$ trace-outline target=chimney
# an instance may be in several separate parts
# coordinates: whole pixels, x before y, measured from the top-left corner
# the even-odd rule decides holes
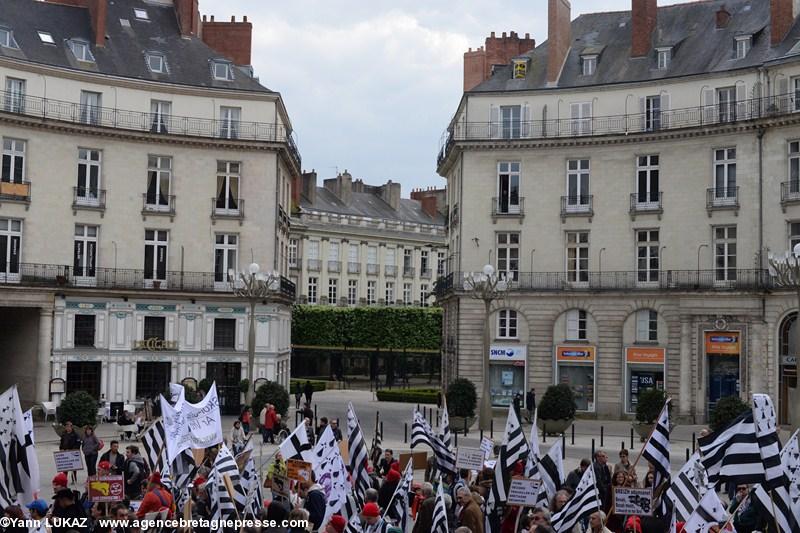
[[[173,3],[182,37],[199,36],[200,32],[199,11],[199,0],[173,0]]]
[[[631,57],[645,57],[651,52],[652,46],[652,35],[656,27],[657,17],[657,0],[632,0],[632,11],[631,16],[632,20],[631,29],[632,34],[631,43]]]
[[[796,14],[794,0],[770,0],[770,23],[771,45],[774,46],[781,43],[792,26],[794,22]]]
[[[345,205],[349,205],[351,201],[353,184],[352,186],[352,176],[346,169],[345,172],[337,176],[337,184],[338,196]]]
[[[535,40],[530,38],[530,34],[526,33],[524,38],[520,38],[516,32],[511,31],[508,36],[504,31],[501,38],[496,37],[493,31],[485,41],[485,46],[474,50],[470,49],[464,53],[464,74],[463,81],[464,91],[468,91],[490,78],[493,65],[505,65],[510,64],[512,59],[535,48]]]
[[[716,28],[719,29],[726,28],[730,20],[731,15],[726,9],[723,4],[716,13]]]
[[[420,202],[422,210],[431,217],[434,218],[439,214],[443,214],[446,202],[446,188],[438,189],[434,187],[430,187],[426,189],[416,189],[411,192],[410,198]]]
[[[311,172],[304,172],[301,177],[302,185],[302,194],[307,199],[309,203],[313,205],[316,199],[317,178],[317,174],[313,168]]]
[[[107,0],[49,0],[49,3],[78,7],[87,8],[89,13],[91,26],[94,37],[94,43],[96,47],[105,47],[107,8]]]
[[[401,185],[398,183],[393,183],[390,179],[388,182],[380,187],[380,196],[392,209],[397,210],[399,209],[401,192]]]
[[[547,80],[548,84],[556,84],[558,80],[571,44],[571,6],[569,0],[549,0],[548,7],[548,37]]]
[[[216,22],[212,16],[211,21],[203,21],[201,35],[204,42],[210,47],[237,65],[251,65],[252,39],[252,25],[245,16],[242,21],[238,22],[232,16],[230,22]]]

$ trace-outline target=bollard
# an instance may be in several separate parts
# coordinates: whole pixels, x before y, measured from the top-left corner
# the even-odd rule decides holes
[[[686,462],[688,462],[690,458],[690,453],[689,448],[686,448],[685,452],[686,458]]]
[[[465,416],[464,421],[464,435],[466,436],[468,433],[467,419]]]
[[[493,438],[493,420],[494,419],[490,420],[490,438],[494,439]]]
[[[696,450],[696,435],[694,431],[692,434],[692,452],[693,454]]]
[[[429,409],[429,423],[432,428],[433,426],[433,408]]]
[[[380,433],[382,439],[384,435],[383,421],[381,421],[380,424]]]
[[[314,426],[315,428],[318,427],[318,420],[316,415],[315,413],[314,422]]]
[[[408,441],[408,424],[406,421],[404,424],[404,443],[407,443]]]
[[[625,445],[624,441],[621,441],[621,450],[624,450],[625,448],[624,443]]]
[[[482,443],[483,440],[483,431],[481,428],[480,433],[480,439]]]
[[[562,459],[563,461],[566,457],[566,434],[564,433],[562,433]]]
[[[634,430],[632,426],[630,429],[630,450],[633,450],[634,446]]]
[[[314,404],[314,418],[316,422],[317,416],[317,404]]]
[[[574,445],[575,443],[575,427],[574,422],[571,427],[571,445]]]
[[[437,407],[436,412],[436,420],[438,421],[440,416],[439,414],[439,410]]]
[[[423,405],[423,418],[426,419],[427,419],[427,407]]]
[[[420,409],[420,405],[418,402],[416,409],[418,412]]]
[[[603,447],[604,445],[604,427],[605,426],[601,425],[600,430],[600,446]]]
[[[454,445],[457,449],[458,445],[458,432],[454,432]]]
[[[592,438],[591,443],[591,455],[592,459],[594,459],[595,453],[595,440],[596,439]]]
[[[546,423],[543,423],[542,436],[542,442],[545,443],[546,443],[546,438],[547,434],[546,427]]]

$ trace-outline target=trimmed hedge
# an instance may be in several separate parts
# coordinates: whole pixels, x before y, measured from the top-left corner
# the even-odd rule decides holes
[[[415,403],[438,404],[439,389],[423,388],[416,389],[410,388],[408,389],[385,389],[377,391],[377,397],[379,401],[389,401],[407,403]]]
[[[299,379],[290,379],[290,391],[293,395],[296,391],[296,386],[300,388],[301,392],[303,392],[305,385],[307,380]],[[311,384],[314,392],[320,392],[325,391],[327,386],[327,382],[319,380],[308,380]]]

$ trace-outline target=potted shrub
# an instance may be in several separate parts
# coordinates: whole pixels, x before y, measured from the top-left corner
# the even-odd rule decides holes
[[[271,381],[262,385],[257,389],[252,406],[254,415],[258,416],[266,403],[274,404],[276,412],[282,416],[286,416],[289,408],[289,395],[287,391],[283,386],[276,382]]]
[[[59,437],[63,434],[64,428],[64,424],[68,421],[72,421],[74,430],[82,440],[84,435],[84,426],[89,425],[94,427],[97,423],[98,401],[85,391],[77,391],[66,395],[59,406],[57,412],[57,418],[58,422],[53,424],[53,428]]]
[[[748,403],[743,401],[737,396],[728,396],[720,399],[716,404],[710,416],[709,424],[712,431],[718,431],[725,428],[739,416],[752,408]]]
[[[477,395],[474,383],[467,379],[463,378],[458,378],[449,385],[446,395],[447,407],[449,418],[449,425],[452,430],[457,431],[466,427],[470,427],[476,422],[475,411],[477,400]]]
[[[242,410],[245,400],[250,384],[249,379],[245,378],[239,381],[239,385],[240,393],[240,400],[242,403]]]
[[[667,397],[665,391],[654,388],[643,390],[638,396],[638,400],[636,408],[636,421],[633,425],[642,443],[650,435],[662,410]]]
[[[548,387],[539,404],[537,410],[537,427],[546,432],[547,435],[559,435],[566,431],[572,424],[574,420],[576,409],[576,405],[573,390],[566,384],[559,384]]]

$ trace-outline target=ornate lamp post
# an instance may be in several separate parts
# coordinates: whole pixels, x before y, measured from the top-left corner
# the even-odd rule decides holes
[[[276,272],[265,273],[260,271],[260,266],[256,263],[251,263],[248,268],[248,272],[241,271],[238,275],[232,268],[228,272],[228,280],[235,296],[247,299],[250,305],[249,333],[248,338],[248,378],[249,384],[246,396],[246,404],[252,404],[254,392],[255,338],[255,309],[258,302],[264,300],[280,288],[280,275]]]
[[[480,273],[472,273],[464,278],[464,289],[470,292],[472,298],[484,301],[485,315],[483,337],[483,352],[482,356],[483,372],[482,391],[480,405],[479,428],[484,431],[489,431],[492,418],[492,404],[490,395],[489,378],[490,371],[489,358],[491,329],[489,318],[493,301],[504,297],[508,289],[508,284],[504,276],[498,276],[492,265],[487,264]]]

